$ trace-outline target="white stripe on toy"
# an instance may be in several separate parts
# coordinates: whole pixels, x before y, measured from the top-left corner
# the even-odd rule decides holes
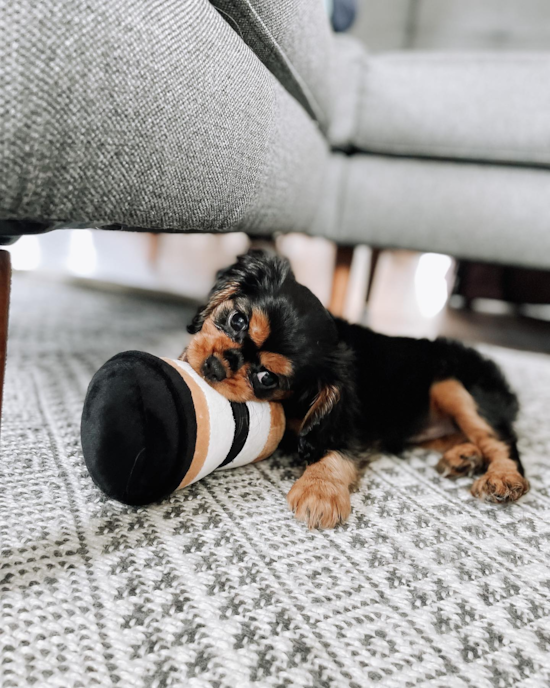
[[[220,470],[242,466],[254,461],[262,453],[268,437],[271,425],[271,404],[264,402],[247,402],[250,418],[248,436],[242,449],[232,462],[220,468]]]
[[[197,475],[189,484],[196,482],[215,470],[230,451],[235,433],[235,423],[230,402],[211,387],[198,375],[188,363],[178,360],[176,362],[196,383],[203,393],[208,407],[210,419],[210,430],[208,452],[203,465]],[[227,467],[233,467],[235,462],[231,462]]]

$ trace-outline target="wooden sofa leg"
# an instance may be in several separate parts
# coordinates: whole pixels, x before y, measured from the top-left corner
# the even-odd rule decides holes
[[[337,248],[332,288],[329,310],[334,316],[343,317],[344,313],[352,263],[354,248],[349,246],[338,246]]]
[[[11,265],[9,252],[0,249],[0,433],[1,431],[2,405],[3,389],[7,350],[8,321],[11,277]]]
[[[374,281],[375,275],[379,260],[382,250],[377,248],[372,248],[371,251],[370,269],[368,281],[367,290],[366,301],[368,302],[370,298]]]

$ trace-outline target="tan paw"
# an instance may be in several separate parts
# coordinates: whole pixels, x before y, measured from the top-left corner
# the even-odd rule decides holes
[[[344,483],[314,478],[304,474],[293,486],[287,496],[288,502],[297,519],[306,523],[310,529],[317,528],[334,528],[338,523],[346,521],[351,512],[350,495],[349,489]]]
[[[443,477],[454,478],[466,476],[471,476],[483,469],[484,465],[484,461],[478,448],[473,443],[462,443],[445,452],[435,468]]]
[[[471,494],[485,501],[497,503],[510,502],[516,501],[530,490],[529,482],[515,470],[507,470],[495,469],[490,470],[474,482],[471,489]]]

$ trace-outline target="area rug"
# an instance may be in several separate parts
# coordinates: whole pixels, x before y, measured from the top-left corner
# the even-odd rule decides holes
[[[19,276],[14,281],[0,469],[0,682],[4,688],[27,686],[177,686],[231,688],[251,686],[358,687],[538,687],[550,684],[550,359],[545,356],[485,348],[506,370],[524,405],[517,431],[532,491],[516,505],[497,506],[481,503],[468,494],[469,479],[451,482],[435,473],[436,453],[414,450],[403,458],[385,455],[373,463],[353,501],[350,522],[332,531],[310,532],[290,514],[284,498],[301,468],[285,456],[211,476],[157,505],[135,509],[107,500],[92,483],[84,468],[79,443],[79,421],[85,390],[94,371],[116,351],[135,348],[176,357],[183,346],[190,309],[183,305]]]

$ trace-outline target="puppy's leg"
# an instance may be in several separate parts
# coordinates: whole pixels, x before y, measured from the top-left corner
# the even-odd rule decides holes
[[[350,492],[356,488],[360,478],[360,468],[356,463],[337,452],[330,452],[319,461],[308,466],[303,474],[292,487],[287,497],[288,502],[297,519],[306,522],[309,528],[332,528],[340,522],[346,521],[351,511],[350,498]]]
[[[468,442],[466,437],[462,432],[459,432],[440,437],[418,443],[423,448],[436,450],[444,454],[436,466],[436,470],[445,477],[454,478],[466,476],[470,476],[483,470],[485,466],[481,453],[477,447],[473,444]]]
[[[461,452],[465,454],[464,460],[472,462],[475,470],[486,467],[486,473],[474,483],[471,489],[472,494],[487,501],[496,502],[516,501],[529,490],[529,482],[523,477],[521,466],[515,445],[511,445],[499,438],[496,432],[479,414],[475,400],[458,380],[449,379],[434,384],[431,389],[431,400],[437,408],[451,417],[470,442],[466,445],[458,446],[451,450],[457,453],[460,459]],[[476,458],[476,447],[481,457],[481,461]]]
[[[427,449],[432,449],[444,453],[452,449],[456,446],[465,442],[466,442],[466,438],[463,433],[458,432],[455,433],[432,439],[419,442],[418,446]]]

